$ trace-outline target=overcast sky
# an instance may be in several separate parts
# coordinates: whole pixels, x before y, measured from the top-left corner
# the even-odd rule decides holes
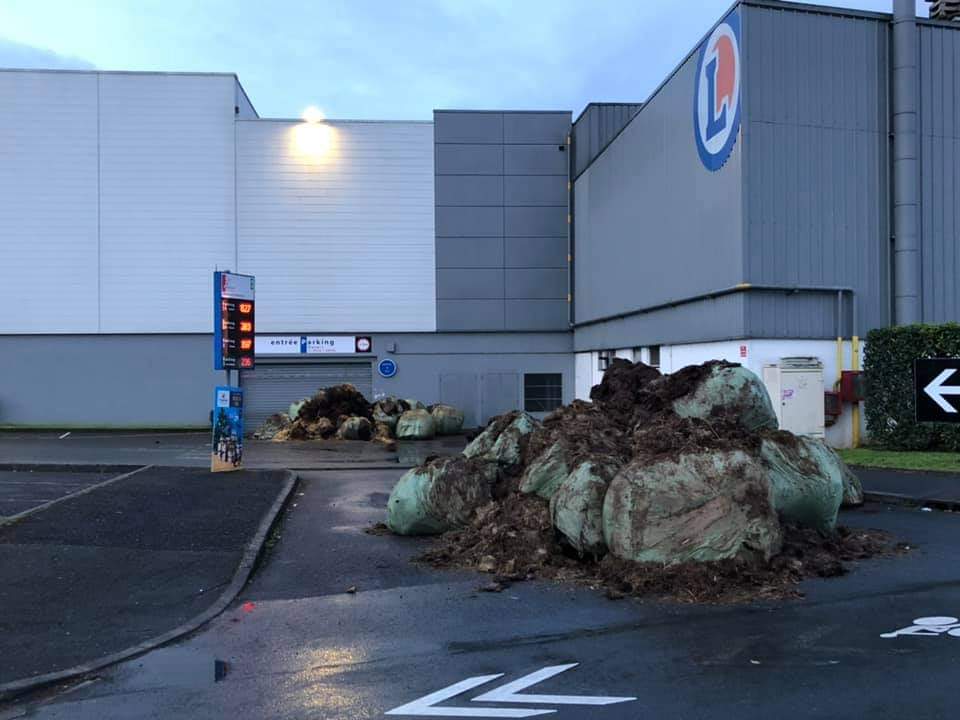
[[[318,105],[330,118],[430,119],[433,108],[581,109],[589,101],[643,101],[732,3],[725,0],[273,0],[0,0],[0,67],[61,68],[156,71],[234,71],[262,117],[298,117],[306,105]],[[835,0],[834,5],[890,12],[892,0]],[[920,14],[926,15],[926,2],[916,0]]]

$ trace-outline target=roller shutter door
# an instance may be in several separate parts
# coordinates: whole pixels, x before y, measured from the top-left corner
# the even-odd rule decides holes
[[[343,383],[350,383],[357,387],[368,400],[372,397],[372,364],[368,362],[265,364],[259,364],[255,370],[242,372],[242,386],[244,390],[244,420],[246,433],[251,433],[271,414],[287,411],[291,402],[310,396],[320,388]]]

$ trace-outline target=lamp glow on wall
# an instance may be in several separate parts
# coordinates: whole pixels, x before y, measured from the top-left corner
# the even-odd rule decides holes
[[[321,110],[315,106],[308,106],[301,116],[304,122],[292,128],[291,147],[294,154],[311,163],[319,163],[329,158],[336,145],[336,130],[324,121],[325,117]]]

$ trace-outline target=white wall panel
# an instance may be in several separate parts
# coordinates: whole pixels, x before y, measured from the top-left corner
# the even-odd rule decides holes
[[[98,276],[97,259],[97,76],[93,74],[0,71],[0,260],[0,333],[84,333],[97,331]]]
[[[358,331],[433,331],[436,326],[433,125],[428,123],[332,122],[315,127],[296,122],[242,121],[237,123],[239,271],[257,275],[258,330],[269,332],[293,330]]]
[[[101,332],[209,332],[211,328],[211,294],[212,270],[235,267],[235,130],[234,126],[235,80],[229,76],[102,74],[100,78],[101,238]]]

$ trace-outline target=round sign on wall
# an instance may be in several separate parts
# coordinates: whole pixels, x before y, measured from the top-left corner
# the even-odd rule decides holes
[[[398,370],[396,362],[389,358],[383,358],[378,364],[377,368],[380,375],[385,378],[391,378],[396,375]]]
[[[711,171],[719,170],[726,162],[735,144],[740,124],[741,67],[740,46],[740,16],[738,10],[729,14],[711,33],[701,48],[695,79],[693,119],[695,140],[699,156],[704,166]]]

